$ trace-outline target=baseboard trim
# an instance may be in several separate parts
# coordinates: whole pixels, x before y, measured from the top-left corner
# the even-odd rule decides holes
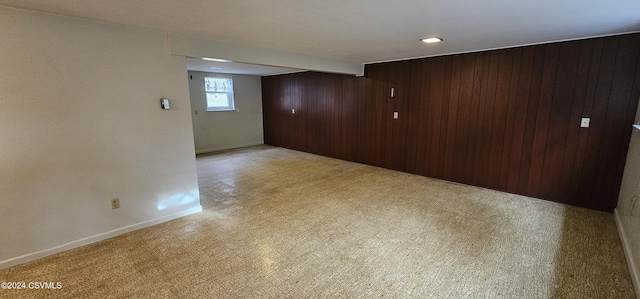
[[[265,144],[263,143],[250,143],[246,144],[243,144],[228,146],[212,148],[197,150],[194,152],[197,154],[203,154],[221,151],[239,148],[240,148],[253,146]]]
[[[628,238],[625,229],[617,209],[615,209],[614,214],[618,231],[621,239],[631,277],[635,290],[637,298],[640,298],[640,274],[639,269],[636,268],[637,263],[636,258],[631,251]]]
[[[104,240],[113,237],[126,233],[169,221],[203,211],[202,206],[198,204],[198,206],[182,211],[159,217],[135,224],[80,239],[47,249],[27,254],[17,257],[5,260],[0,262],[0,270],[35,260],[44,257],[79,247]]]

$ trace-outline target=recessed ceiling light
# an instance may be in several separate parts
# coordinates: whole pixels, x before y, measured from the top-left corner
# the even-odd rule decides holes
[[[231,62],[233,61],[222,59],[212,58],[204,57],[200,59],[202,59],[202,60],[218,62]]]
[[[421,39],[422,42],[429,43],[434,43],[441,42],[442,40],[441,38],[437,37],[431,37],[427,38]]]

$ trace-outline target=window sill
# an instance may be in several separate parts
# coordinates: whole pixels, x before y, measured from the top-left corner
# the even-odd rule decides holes
[[[218,109],[212,110],[208,109],[205,111],[210,112],[236,112],[236,109]]]

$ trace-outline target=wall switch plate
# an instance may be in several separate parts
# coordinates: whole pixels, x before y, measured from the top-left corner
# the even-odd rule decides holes
[[[170,108],[170,106],[169,99],[164,98],[160,100],[161,102],[161,108],[164,110],[169,110]]]
[[[590,124],[590,118],[582,118],[581,121],[581,123],[580,127],[583,128],[588,128]]]
[[[394,111],[393,116],[394,119],[398,119],[399,117],[399,115],[397,111]]]
[[[118,209],[120,206],[119,198],[114,198],[112,199],[111,200],[111,208],[114,209]]]

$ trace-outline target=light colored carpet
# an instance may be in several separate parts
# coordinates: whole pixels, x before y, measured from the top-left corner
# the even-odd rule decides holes
[[[612,215],[535,199],[463,185],[267,146],[259,146],[198,157],[198,166],[203,212],[1,271],[0,281],[58,281],[64,283],[61,290],[0,290],[0,297],[61,297],[104,298],[108,297],[239,298],[332,298],[336,297],[447,298],[634,298],[634,292]]]

